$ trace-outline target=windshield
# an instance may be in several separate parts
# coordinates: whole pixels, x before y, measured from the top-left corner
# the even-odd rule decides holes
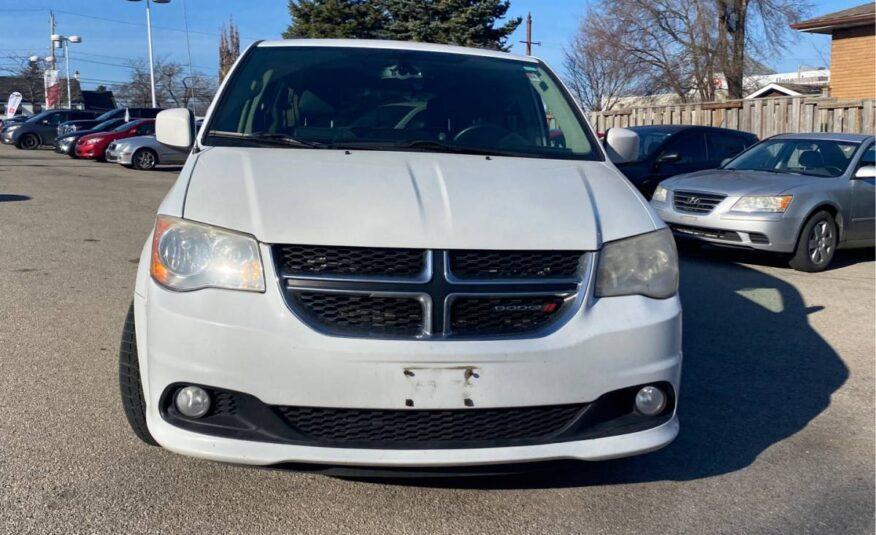
[[[111,119],[102,122],[93,127],[93,130],[98,131],[107,131],[119,125],[119,123],[123,122],[123,119]]]
[[[747,170],[829,177],[836,177],[845,173],[859,143],[847,141],[791,139],[776,139],[764,141],[738,156],[726,165],[723,169],[736,170]]]
[[[651,128],[642,129],[634,128],[629,129],[635,132],[639,138],[639,151],[637,161],[643,160],[652,155],[658,150],[665,140],[673,134],[676,130],[659,130]]]
[[[95,118],[95,120],[101,122],[106,121],[112,117],[116,112],[115,108],[106,112]]]
[[[127,130],[136,126],[138,122],[138,121],[134,120],[136,121],[129,121],[131,122],[124,123],[112,130],[114,132],[123,132]]]
[[[553,75],[536,63],[449,53],[334,47],[264,47],[251,50],[224,89],[203,143],[210,145],[278,146],[284,140],[289,147],[342,148],[458,152],[553,158],[602,159],[593,139],[570,100]]]
[[[49,111],[45,111],[31,117],[27,120],[24,122],[31,123],[36,123],[41,121],[45,118],[51,115],[52,111],[50,109]]]

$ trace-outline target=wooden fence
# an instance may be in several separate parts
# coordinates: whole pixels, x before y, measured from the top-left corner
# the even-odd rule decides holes
[[[770,98],[702,103],[663,105],[591,112],[587,115],[596,132],[604,132],[609,128],[647,125],[678,124],[714,126],[752,132],[762,139],[779,133],[816,132],[875,133],[876,129],[876,99],[841,101],[823,97],[776,97]]]

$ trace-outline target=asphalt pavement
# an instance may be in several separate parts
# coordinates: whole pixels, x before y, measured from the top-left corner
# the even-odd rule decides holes
[[[138,172],[112,164],[78,161],[43,150],[27,152],[0,145],[0,533],[503,533],[874,533],[874,251],[840,252],[834,269],[821,274],[798,274],[773,257],[710,249],[683,253],[682,292],[685,314],[685,366],[680,399],[681,435],[671,446],[649,455],[611,462],[563,464],[549,471],[506,477],[390,480],[344,479],[307,473],[248,468],[188,458],[140,443],[130,431],[120,408],[117,381],[117,350],[124,317],[132,295],[136,263],[160,201],[175,179],[178,170]]]

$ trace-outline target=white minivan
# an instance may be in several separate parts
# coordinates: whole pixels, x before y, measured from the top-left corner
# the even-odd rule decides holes
[[[676,409],[682,359],[677,255],[672,235],[640,195],[613,166],[563,84],[541,60],[493,51],[415,43],[353,40],[258,41],[243,54],[223,84],[198,133],[188,110],[167,110],[157,117],[157,137],[163,144],[192,149],[188,162],[162,204],[141,256],[132,307],[125,324],[120,355],[121,396],[127,418],[140,439],[186,455],[246,464],[310,463],[321,466],[440,467],[517,463],[563,459],[600,460],[649,452],[670,443],[678,433]]]

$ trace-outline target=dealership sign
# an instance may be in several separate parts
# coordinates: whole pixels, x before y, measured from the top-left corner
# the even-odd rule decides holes
[[[7,102],[6,111],[6,117],[11,118],[15,115],[20,104],[22,100],[22,95],[18,92],[14,92],[10,94]]]

